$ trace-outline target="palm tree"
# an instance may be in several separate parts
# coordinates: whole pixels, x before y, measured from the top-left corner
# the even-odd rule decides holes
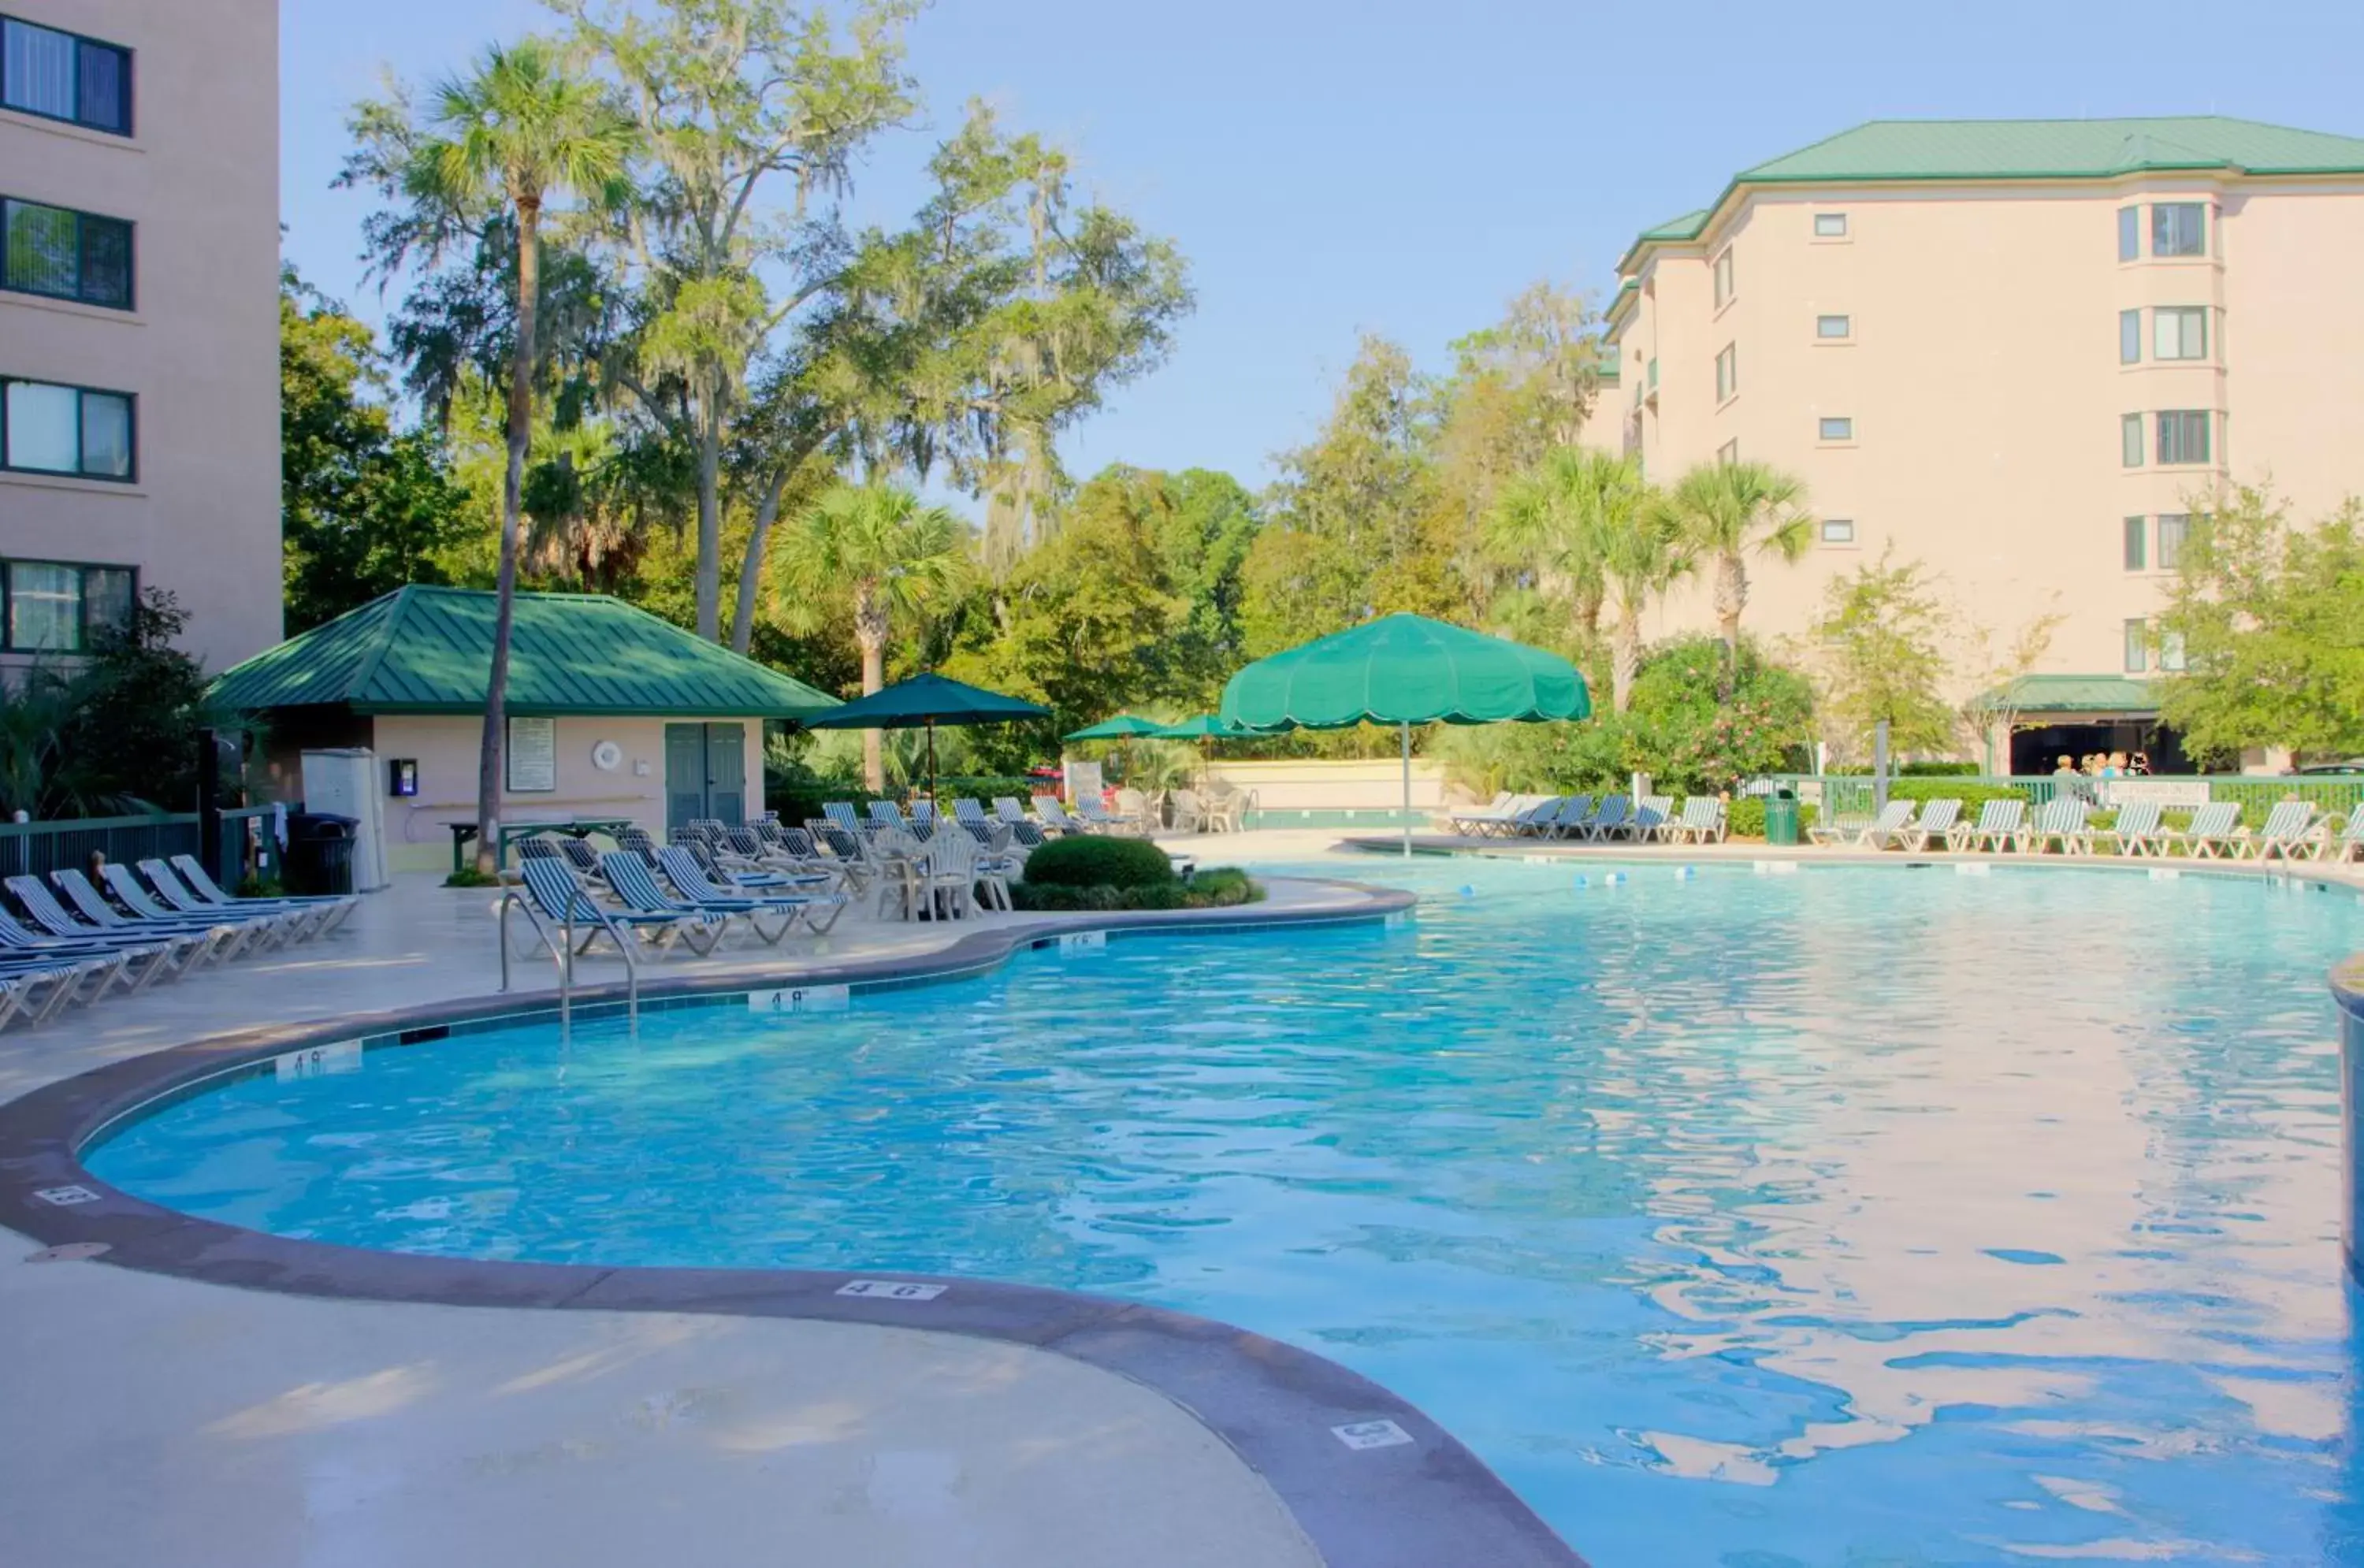
[[[924,505],[912,492],[885,484],[860,485],[840,483],[826,491],[797,518],[797,537],[782,568],[783,584],[797,606],[808,607],[825,595],[842,591],[851,594],[854,633],[861,658],[864,695],[884,685],[885,651],[895,622],[955,593],[966,579],[969,566],[964,528],[950,511],[940,506]],[[864,782],[874,792],[885,786],[880,731],[864,731]],[[790,619],[809,619],[791,610]]]
[[[1634,461],[1587,449],[1564,445],[1552,450],[1534,467],[1509,484],[1487,524],[1489,547],[1563,583],[1575,602],[1576,629],[1584,641],[1597,639],[1604,608],[1616,612],[1611,637],[1613,709],[1625,712],[1640,659],[1642,616],[1651,601],[1692,567],[1691,555],[1667,526]]]
[[[543,39],[490,46],[471,75],[446,80],[433,91],[431,107],[400,169],[401,190],[425,212],[445,215],[451,228],[503,218],[514,226],[517,243],[516,332],[507,397],[507,445],[495,635],[480,759],[476,871],[490,875],[497,869],[502,743],[520,534],[521,495],[533,419],[537,317],[541,291],[541,231],[548,202],[564,194],[616,205],[635,148],[634,131],[605,88],[571,72],[557,49]]]
[[[1798,478],[1762,462],[1717,462],[1689,468],[1664,497],[1665,523],[1695,556],[1715,560],[1714,607],[1726,652],[1726,680],[1737,670],[1739,622],[1748,596],[1747,554],[1771,554],[1794,564],[1809,546],[1814,519],[1804,510],[1805,484]]]

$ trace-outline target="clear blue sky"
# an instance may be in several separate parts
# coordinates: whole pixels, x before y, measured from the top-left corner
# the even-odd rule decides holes
[[[2364,136],[2354,68],[2364,53],[2364,5],[2078,0],[1939,7],[1903,0],[1825,0],[1818,5],[1604,6],[1579,0],[1466,0],[1458,6],[1386,0],[938,0],[912,32],[912,64],[930,99],[931,126],[889,139],[862,172],[856,216],[887,222],[910,209],[930,138],[973,95],[995,101],[1013,127],[1045,131],[1075,152],[1083,183],[1180,243],[1200,302],[1166,367],[1119,395],[1064,450],[1079,474],[1110,462],[1224,468],[1261,484],[1273,453],[1308,437],[1364,329],[1398,339],[1424,364],[1441,366],[1448,339],[1492,319],[1506,297],[1543,275],[1602,292],[1636,229],[1709,201],[1733,172],[1871,117],[2102,117],[2213,112]],[[344,113],[387,66],[414,80],[458,69],[483,42],[550,24],[535,0],[283,0],[283,203],[289,255],[314,283],[376,319],[383,306],[356,276],[362,196],[327,188],[344,150]]]

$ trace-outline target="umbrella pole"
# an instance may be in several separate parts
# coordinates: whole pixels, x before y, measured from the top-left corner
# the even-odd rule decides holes
[[[1402,835],[1402,854],[1407,859],[1412,854],[1412,831],[1410,728],[1408,721],[1400,725],[1401,769],[1403,823]]]
[[[936,761],[933,739],[933,721],[931,717],[925,721],[927,764],[929,782],[929,799],[932,805],[937,795]]]

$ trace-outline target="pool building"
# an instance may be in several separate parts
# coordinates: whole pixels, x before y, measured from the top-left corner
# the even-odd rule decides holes
[[[659,836],[696,817],[741,821],[763,809],[764,722],[797,720],[837,706],[833,697],[605,595],[518,594],[507,707],[503,822],[626,818]],[[490,591],[411,585],[389,594],[233,667],[213,687],[217,703],[260,720],[263,765],[274,795],[292,802],[300,796],[303,751],[364,747],[377,755],[390,870],[429,870],[452,862],[452,822],[473,821],[496,598]]]

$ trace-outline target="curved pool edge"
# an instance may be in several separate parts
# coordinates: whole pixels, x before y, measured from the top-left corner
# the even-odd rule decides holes
[[[1584,1568],[1578,1556],[1472,1451],[1410,1402],[1327,1358],[1213,1319],[1083,1293],[953,1276],[831,1271],[612,1267],[446,1259],[290,1240],[189,1216],[112,1188],[83,1168],[81,1153],[112,1127],[208,1082],[294,1051],[367,1039],[437,1038],[455,1027],[552,1014],[552,995],[483,995],[322,1022],[248,1029],[146,1052],[46,1084],[0,1106],[0,1222],[48,1247],[101,1246],[92,1262],[217,1285],[333,1299],[528,1309],[687,1313],[828,1321],[948,1333],[1009,1342],[1067,1357],[1153,1389],[1222,1440],[1273,1491],[1332,1568],[1425,1568],[1461,1561],[1519,1568]],[[925,956],[654,979],[642,986],[642,1006],[696,1003],[775,986],[844,984],[857,992],[954,981],[991,973],[1022,953],[1086,932],[1129,938],[1380,924],[1412,908],[1415,895],[1337,882],[1357,895],[1351,905],[1074,916],[972,934]],[[575,1009],[587,1017],[621,1008],[623,986],[577,987]],[[842,1292],[861,1282],[942,1287],[930,1296]]]

